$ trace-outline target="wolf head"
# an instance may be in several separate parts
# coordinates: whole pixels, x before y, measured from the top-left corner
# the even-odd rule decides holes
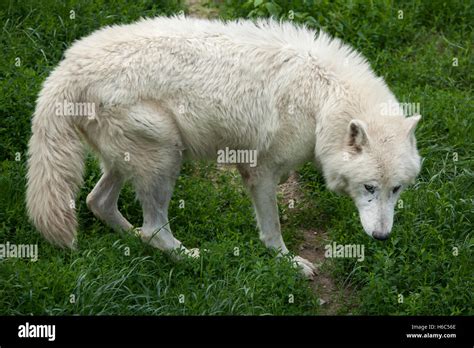
[[[407,185],[413,183],[420,170],[421,160],[416,147],[416,141],[414,131],[421,116],[417,115],[407,118],[403,116],[383,116],[367,121],[356,119],[351,120],[348,125],[344,144],[341,149],[342,153],[332,158],[329,170],[325,175],[327,184],[330,189],[348,194],[353,200],[358,209],[361,222],[366,234],[381,241],[387,239],[391,231],[393,223],[394,208],[400,194]]]

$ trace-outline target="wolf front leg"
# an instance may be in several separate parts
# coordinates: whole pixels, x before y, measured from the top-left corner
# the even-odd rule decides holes
[[[279,251],[279,256],[285,255],[289,252],[282,238],[278,210],[276,194],[277,184],[279,181],[279,175],[276,175],[274,171],[270,170],[259,170],[258,172],[249,167],[240,166],[239,170],[242,176],[244,182],[251,196],[259,229],[261,241],[269,248],[274,249]],[[315,272],[315,267],[311,262],[298,256],[292,257],[295,266],[300,268],[305,277],[312,279]]]

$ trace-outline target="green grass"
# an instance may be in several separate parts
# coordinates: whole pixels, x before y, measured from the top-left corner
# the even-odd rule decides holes
[[[141,17],[186,10],[181,2],[144,0],[131,3],[123,1],[75,2],[1,2],[0,7],[2,26],[0,41],[3,57],[0,63],[0,243],[38,244],[39,258],[37,262],[12,258],[0,260],[0,314],[135,314],[156,315],[179,314],[247,314],[308,315],[321,313],[317,295],[285,260],[278,260],[260,244],[250,202],[234,173],[217,170],[212,162],[186,164],[177,184],[170,212],[172,230],[185,245],[208,250],[199,261],[175,262],[130,235],[119,235],[95,219],[85,206],[85,198],[100,176],[96,160],[89,156],[84,186],[78,199],[79,250],[61,251],[46,243],[28,222],[24,206],[26,145],[30,134],[30,120],[41,83],[74,40],[104,25],[131,22]],[[473,5],[466,1],[405,1],[394,3],[387,1],[247,1],[227,0],[206,3],[209,8],[217,7],[222,18],[274,16],[324,29],[350,43],[365,54],[378,74],[382,75],[401,101],[420,103],[423,118],[417,130],[418,145],[424,160],[422,172],[415,185],[402,194],[403,208],[398,207],[391,239],[385,243],[373,241],[362,231],[355,208],[350,200],[327,191],[321,176],[309,164],[300,169],[303,200],[299,210],[281,208],[289,217],[283,224],[283,232],[289,248],[297,253],[304,228],[326,229],[332,242],[365,244],[365,260],[333,259],[325,261],[339,288],[350,284],[357,307],[341,307],[340,313],[369,314],[450,315],[473,314],[472,283],[472,226],[474,217],[472,97],[473,75],[472,35]],[[141,209],[128,185],[121,195],[120,208],[134,225],[141,225]],[[186,203],[184,209],[178,207],[181,199]],[[75,19],[70,19],[70,10],[75,10]],[[399,10],[403,10],[403,19],[398,18]]]

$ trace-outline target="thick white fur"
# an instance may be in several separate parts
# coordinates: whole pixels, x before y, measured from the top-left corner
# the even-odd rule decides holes
[[[185,18],[165,18],[161,17],[127,25],[106,27],[76,42],[65,54],[65,58],[47,79],[39,96],[32,126],[33,133],[30,141],[27,201],[29,215],[36,226],[49,241],[65,247],[73,247],[77,224],[72,203],[82,179],[83,155],[82,139],[92,147],[101,158],[105,175],[88,197],[88,205],[97,216],[117,229],[128,229],[132,227],[118,211],[116,203],[123,181],[132,180],[144,210],[144,224],[140,231],[143,239],[162,250],[187,250],[173,237],[168,223],[167,210],[173,187],[183,158],[216,158],[219,148],[258,150],[258,166],[254,168],[244,164],[238,166],[252,196],[263,243],[286,254],[287,250],[281,236],[275,194],[279,178],[306,161],[316,161],[321,168],[329,188],[347,193],[353,197],[361,213],[361,220],[367,232],[389,233],[394,199],[387,195],[394,185],[410,183],[418,173],[420,165],[413,134],[416,118],[406,119],[401,111],[389,116],[380,115],[381,104],[398,103],[381,78],[376,77],[364,59],[349,47],[323,33],[272,20],[224,22]],[[97,112],[95,118],[56,116],[54,106],[65,101],[94,103]],[[379,190],[375,205],[368,205],[363,185],[372,182]],[[311,276],[314,270],[308,261],[296,258],[306,276]],[[354,118],[358,132],[350,131],[349,124]]]

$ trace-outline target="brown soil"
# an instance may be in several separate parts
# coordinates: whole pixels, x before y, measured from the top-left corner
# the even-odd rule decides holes
[[[327,267],[320,267],[325,263],[331,262],[325,258],[325,252],[324,245],[330,242],[326,232],[320,229],[311,229],[309,230],[302,230],[303,237],[303,241],[300,245],[298,254],[316,265],[318,269],[317,275],[310,282],[312,288],[317,295],[320,301],[322,314],[331,315],[338,314],[341,307],[346,307],[351,301],[352,290],[348,287],[342,289],[336,284]],[[283,203],[287,206],[292,198],[296,202],[301,202],[303,196],[298,181],[298,174],[292,173],[286,182],[280,185],[279,192],[283,197]],[[302,209],[296,203],[294,209]]]
[[[185,4],[188,10],[188,14],[190,17],[201,18],[216,18],[218,15],[218,10],[215,8],[210,7],[206,7],[205,4],[207,2],[200,0],[185,0]]]

